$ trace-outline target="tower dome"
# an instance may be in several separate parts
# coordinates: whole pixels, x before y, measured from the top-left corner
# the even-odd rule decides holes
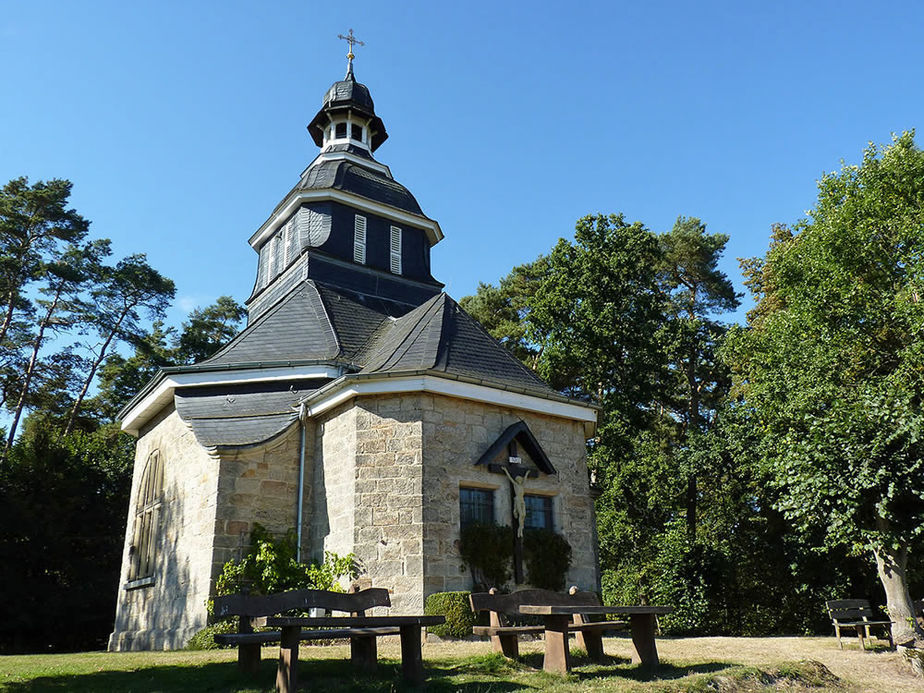
[[[361,147],[373,152],[388,138],[384,123],[375,113],[373,100],[368,88],[355,80],[351,60],[347,72],[343,80],[334,83],[326,92],[322,106],[307,127],[314,142],[324,151],[334,145],[349,144]]]

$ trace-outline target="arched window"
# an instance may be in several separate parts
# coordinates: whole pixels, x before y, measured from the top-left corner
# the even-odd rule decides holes
[[[158,521],[163,498],[163,467],[159,451],[153,451],[148,457],[141,479],[136,500],[134,532],[132,544],[130,548],[130,566],[128,580],[133,581],[153,576],[156,553],[156,542],[158,531]]]

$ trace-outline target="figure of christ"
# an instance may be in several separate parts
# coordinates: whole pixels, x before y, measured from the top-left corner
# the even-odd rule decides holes
[[[513,478],[505,466],[503,470],[510,481],[513,494],[513,514],[517,521],[517,537],[522,540],[526,517],[526,506],[524,484],[525,476],[520,476]]]

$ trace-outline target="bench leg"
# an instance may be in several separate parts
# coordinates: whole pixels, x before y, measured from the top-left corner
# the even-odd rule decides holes
[[[423,671],[421,645],[421,627],[416,625],[401,625],[400,630],[401,651],[402,659],[402,671],[404,679],[413,684],[418,685],[422,683],[424,678]]]
[[[632,638],[640,664],[647,666],[655,666],[660,664],[655,642],[655,614],[630,614],[630,627]]]
[[[276,690],[280,693],[295,693],[297,685],[298,651],[299,645],[300,627],[287,626],[281,629],[280,649],[276,683]]]
[[[604,658],[604,654],[602,636],[602,631],[598,629],[584,631],[576,631],[575,639],[577,647],[585,650],[589,658],[595,662],[601,662]]]
[[[519,656],[518,649],[518,636],[514,634],[505,634],[499,635],[491,636],[493,651],[501,653],[507,658],[515,659]]]
[[[566,615],[545,615],[545,650],[543,666],[544,671],[564,675],[570,671],[570,658],[568,637],[570,616]]]
[[[238,651],[238,666],[240,671],[245,674],[250,675],[254,674],[260,669],[261,655],[261,646],[259,643],[239,644]]]
[[[376,669],[377,665],[377,653],[376,638],[373,636],[365,636],[363,637],[353,637],[350,639],[351,647],[351,663],[358,668],[367,671],[372,671]]]
[[[835,632],[839,647],[842,651],[843,647],[843,644],[841,640],[841,636],[840,629],[839,625],[835,625]]]
[[[865,643],[863,633],[863,627],[857,626],[855,628],[857,637],[859,641],[859,646],[861,651],[865,651]]]

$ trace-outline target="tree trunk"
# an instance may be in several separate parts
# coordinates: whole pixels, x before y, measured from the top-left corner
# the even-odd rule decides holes
[[[63,282],[56,289],[53,299],[48,308],[44,317],[39,323],[39,328],[33,343],[32,353],[23,378],[22,388],[14,412],[4,450],[7,453],[14,441],[19,423],[31,385],[36,368],[40,351],[44,341],[44,334],[57,308],[63,289]]]
[[[699,385],[697,379],[698,354],[694,343],[689,350],[686,368],[686,375],[688,391],[688,421],[687,430],[699,431],[701,423]],[[688,535],[691,541],[695,541],[697,532],[697,517],[698,495],[697,470],[690,468],[687,481],[686,504],[686,519]],[[696,319],[691,310],[690,320]]]
[[[0,343],[4,340],[12,322],[15,311],[16,295],[11,289],[6,298],[6,305],[2,324],[0,324]]]
[[[69,414],[68,420],[64,432],[65,436],[72,432],[78,412],[89,390],[98,369],[104,359],[107,352],[108,348],[119,332],[122,323],[129,309],[126,309],[119,317],[115,325],[109,333],[101,347],[97,357],[92,364],[88,374]]]
[[[915,641],[924,645],[924,632],[918,624],[915,615],[907,579],[907,561],[908,551],[906,545],[896,550],[886,545],[872,547],[876,561],[879,577],[885,592],[890,620],[895,621],[892,627],[894,641],[898,645],[913,646]]]

